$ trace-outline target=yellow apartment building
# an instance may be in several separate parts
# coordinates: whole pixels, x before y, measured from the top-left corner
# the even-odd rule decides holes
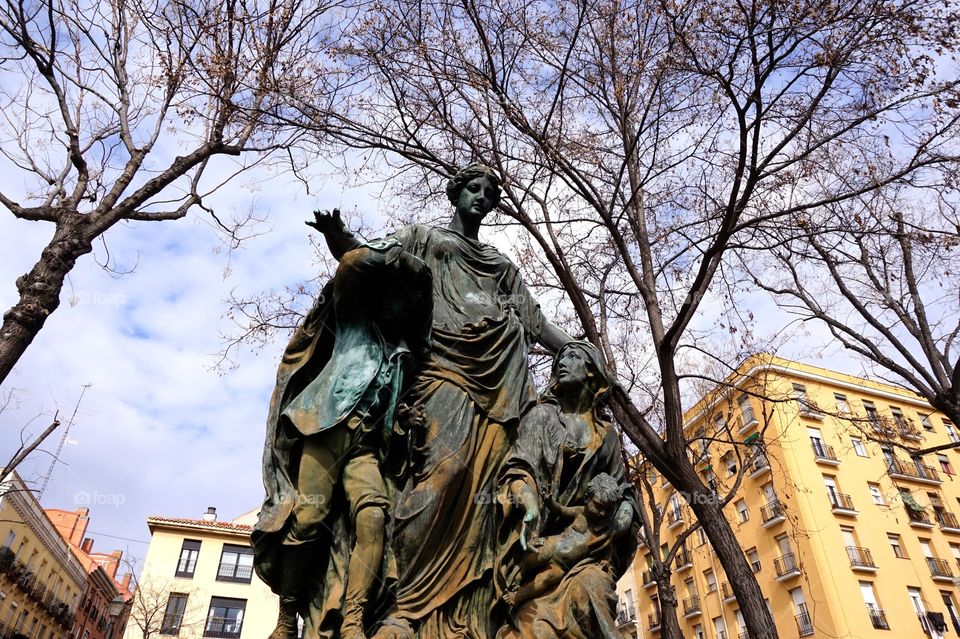
[[[256,515],[255,511],[232,521],[217,521],[216,510],[210,507],[202,519],[171,518],[156,516],[147,519],[151,540],[138,583],[130,616],[124,635],[125,639],[142,639],[146,637],[179,637],[183,639],[265,639],[275,627],[278,613],[278,599],[253,572],[253,558],[249,537]]]
[[[719,389],[706,395],[687,415],[687,429],[695,438],[691,450],[703,479],[723,497],[737,476],[743,476],[740,488],[724,509],[750,561],[782,638],[806,637],[823,638],[939,637],[960,631],[957,578],[960,574],[960,485],[960,449],[947,449],[915,459],[906,451],[960,441],[958,429],[912,391],[766,355],[749,359]],[[685,638],[749,639],[721,565],[703,535],[695,531],[675,559],[672,576],[678,602],[677,615]],[[636,636],[658,637],[660,625],[657,589],[646,568],[651,549],[641,546],[634,564],[638,621]],[[679,494],[661,478],[653,487],[665,511],[661,531],[664,552],[691,521],[691,512]]]
[[[9,639],[16,636],[34,639],[85,639],[76,635],[74,622],[79,601],[84,594],[87,584],[87,571],[61,536],[28,487],[14,471],[0,486],[0,539],[4,539],[0,551],[0,639]]]

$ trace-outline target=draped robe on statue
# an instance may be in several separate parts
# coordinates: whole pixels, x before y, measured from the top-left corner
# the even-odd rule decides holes
[[[394,234],[405,250],[424,261],[433,273],[433,301],[432,346],[405,401],[419,405],[425,423],[411,477],[400,489],[394,513],[394,544],[399,572],[396,584],[397,616],[411,621],[421,639],[488,639],[497,631],[490,627],[490,610],[494,598],[493,583],[495,506],[493,498],[496,478],[521,414],[536,398],[528,366],[528,347],[539,338],[544,321],[539,306],[526,289],[515,266],[495,248],[467,238],[451,230],[412,224]]]

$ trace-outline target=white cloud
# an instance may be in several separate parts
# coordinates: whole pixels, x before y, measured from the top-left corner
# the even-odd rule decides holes
[[[137,265],[133,273],[113,278],[88,255],[77,262],[62,296],[62,302],[4,384],[4,392],[16,387],[20,403],[0,415],[0,457],[6,458],[17,444],[21,427],[39,414],[28,430],[39,433],[57,408],[65,425],[84,384],[91,384],[68,436],[77,443],[65,445],[42,499],[46,507],[71,509],[89,505],[96,549],[124,548],[142,558],[147,546],[122,539],[149,540],[145,519],[150,514],[199,518],[207,506],[217,506],[222,519],[235,517],[258,505],[262,497],[260,467],[266,414],[283,338],[258,353],[240,352],[235,370],[213,371],[222,333],[228,330],[223,301],[232,289],[243,295],[296,284],[314,275],[310,230],[303,223],[314,207],[359,206],[376,217],[379,211],[365,191],[305,193],[296,183],[282,177],[264,183],[257,193],[241,183],[216,195],[217,213],[246,210],[252,203],[268,213],[272,232],[252,239],[229,255],[219,243],[209,223],[197,214],[177,222],[138,223],[112,229],[105,237],[110,256],[119,269]],[[0,237],[8,238],[0,258],[0,306],[5,310],[16,301],[15,278],[30,269],[53,229],[49,224],[18,221],[7,214],[0,216]],[[49,468],[51,455],[37,452],[21,467],[25,478],[38,484]],[[60,441],[60,431],[42,447],[52,453]],[[94,253],[102,262],[107,252],[99,245]]]

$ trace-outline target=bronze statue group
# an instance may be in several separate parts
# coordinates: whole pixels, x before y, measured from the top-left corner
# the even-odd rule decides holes
[[[300,616],[307,639],[484,639],[621,638],[615,623],[615,582],[631,562],[636,546],[636,495],[626,478],[619,439],[602,409],[612,383],[598,351],[549,322],[525,286],[515,265],[498,250],[477,240],[480,224],[500,200],[500,180],[491,168],[475,164],[457,173],[446,188],[455,212],[447,228],[411,224],[382,240],[362,244],[340,221],[339,213],[317,213],[309,225],[322,233],[340,266],[284,351],[270,410],[264,457],[265,500],[252,537],[257,573],[280,596],[280,614],[272,639],[295,639]],[[529,348],[536,343],[555,354],[550,383],[537,394],[528,365]]]

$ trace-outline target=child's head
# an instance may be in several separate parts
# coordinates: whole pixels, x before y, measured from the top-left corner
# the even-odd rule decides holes
[[[586,498],[586,514],[593,519],[608,517],[619,504],[622,498],[622,490],[616,480],[610,475],[606,473],[601,473],[591,479],[587,485]]]

